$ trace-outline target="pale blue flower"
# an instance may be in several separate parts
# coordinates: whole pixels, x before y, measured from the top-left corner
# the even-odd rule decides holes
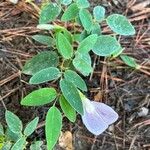
[[[82,97],[83,108],[84,110],[84,115],[82,115],[82,120],[84,124],[89,131],[95,135],[99,135],[100,134],[106,130],[110,124],[114,123],[118,118],[118,114],[110,107],[107,105],[103,103],[92,101],[84,97],[84,98]]]

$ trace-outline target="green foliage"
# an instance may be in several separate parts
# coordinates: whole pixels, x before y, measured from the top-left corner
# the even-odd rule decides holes
[[[91,4],[87,1],[89,0],[76,0],[76,2],[79,8],[88,8],[90,5]]]
[[[5,116],[7,124],[11,131],[15,133],[20,133],[22,130],[23,126],[21,121],[16,115],[9,111],[6,111]]]
[[[45,51],[43,52],[42,52],[38,54],[28,61],[26,62],[22,70],[22,71],[24,74],[33,75],[43,69],[50,67],[57,67],[57,66],[59,62],[59,58],[57,54],[58,53],[56,53],[52,51],[51,52],[49,51]]]
[[[12,147],[11,150],[23,150],[25,146],[26,142],[26,138],[25,137],[21,137]]]
[[[41,147],[43,143],[42,141],[36,141],[30,146],[30,150],[42,150]]]
[[[58,33],[57,36],[57,43],[58,49],[61,55],[66,59],[70,59],[73,55],[73,49],[70,43],[66,37],[61,33]]]
[[[61,75],[61,73],[58,68],[53,67],[49,67],[49,68],[44,69],[34,74],[30,79],[29,83],[32,84],[38,84],[43,83],[49,81],[53,81],[51,80],[58,79]]]
[[[62,116],[59,110],[54,106],[50,108],[46,116],[46,125],[45,129],[46,135],[47,146],[48,150],[52,150],[58,139],[61,131],[62,125]]]
[[[87,87],[85,82],[76,72],[71,70],[67,70],[64,74],[64,76],[66,80],[71,82],[78,88],[84,91],[87,91]]]
[[[54,41],[55,42],[53,38],[49,36],[43,35],[36,35],[32,36],[33,39],[38,42],[42,44],[46,45],[50,47],[50,46],[54,45]]]
[[[18,116],[17,116],[13,113],[7,110],[6,109],[5,116],[6,121],[7,125],[6,128],[3,128],[3,136],[0,135],[0,149],[3,150],[21,150],[26,149],[27,144],[28,144],[27,140],[28,136],[30,136],[34,131],[35,130],[38,123],[38,117],[37,117],[29,123],[28,124],[24,130],[23,134],[22,132],[23,126],[21,121]],[[2,129],[2,126],[1,127]]]
[[[67,79],[64,79],[60,80],[60,87],[63,94],[65,98],[69,103],[76,111],[82,115],[83,113],[83,108],[80,96],[79,97],[79,93],[77,89],[73,83],[69,81],[65,80]]]
[[[126,17],[119,14],[113,14],[106,18],[107,23],[112,30],[117,33],[121,35],[133,35],[135,34],[135,30],[131,23],[128,21]]]
[[[69,21],[75,19],[77,17],[79,10],[79,8],[78,8],[76,3],[72,3],[74,4],[71,4],[63,14],[61,18],[62,21]]]
[[[93,24],[92,16],[91,16],[90,12],[86,9],[80,9],[79,14],[80,19],[83,26],[86,31],[91,31]]]
[[[76,118],[76,112],[73,108],[64,97],[65,96],[60,96],[59,101],[61,107],[65,115],[71,122],[75,122]]]
[[[56,98],[57,94],[55,89],[53,88],[42,88],[38,90],[36,90],[34,91],[29,94],[21,100],[21,104],[23,105],[30,106],[38,106],[46,104],[51,102]]]
[[[100,22],[104,19],[105,15],[105,8],[101,6],[96,6],[95,8],[94,6],[93,13],[94,17],[97,22]]]
[[[131,67],[136,68],[134,69],[139,69],[140,67],[141,66],[137,64],[134,58],[126,55],[120,55],[120,56],[124,63]]]
[[[60,0],[61,2],[61,4],[67,5],[71,4],[72,0]]]
[[[33,36],[32,38],[42,44],[46,45],[51,51],[45,51],[38,54],[28,61],[25,64],[22,70],[23,74],[32,75],[29,81],[30,84],[38,84],[48,82],[55,80],[56,86],[58,84],[57,91],[53,88],[42,88],[31,93],[21,100],[21,105],[32,106],[39,106],[50,103],[52,104],[46,116],[46,126],[45,131],[48,150],[53,149],[58,139],[62,125],[62,116],[60,111],[55,106],[59,98],[59,103],[64,114],[71,122],[75,122],[76,118],[76,112],[83,116],[83,108],[81,98],[79,92],[83,91],[87,93],[88,89],[84,80],[80,75],[89,76],[93,71],[91,59],[91,54],[97,55],[101,57],[106,57],[107,61],[111,61],[111,59],[120,55],[121,59],[128,65],[135,68],[140,68],[133,59],[127,56],[121,54],[124,49],[119,42],[118,36],[115,34],[125,35],[131,35],[135,34],[135,30],[131,23],[127,19],[126,17],[118,14],[111,14],[110,16],[106,16],[104,7],[100,6],[95,6],[92,15],[89,10],[90,4],[88,0],[56,0],[56,3],[50,1],[43,5],[42,4],[39,21],[38,29],[45,30],[46,35],[42,35],[38,34]],[[25,129],[23,135],[28,135],[32,134],[36,127],[38,121],[35,119],[29,123]],[[104,33],[102,24],[103,22],[113,30],[116,33],[111,35],[102,34]],[[41,142],[36,141],[30,148],[34,150],[37,144],[37,149],[41,150]],[[16,141],[22,138],[22,133],[12,137],[16,137]],[[12,136],[12,132],[10,132]]]
[[[96,43],[93,48],[93,52],[98,55],[101,56],[110,56],[116,51],[119,49],[120,51],[121,47],[119,43],[116,39],[116,38],[113,37],[108,35],[102,35],[100,36],[99,36]]]
[[[91,34],[93,35],[90,35],[87,37],[82,41],[81,42],[77,50],[78,52],[83,54],[84,53],[88,53],[94,46],[97,40],[97,35],[95,34]]]
[[[29,136],[34,132],[37,126],[39,119],[38,117],[37,117],[32,120],[32,121],[28,123],[24,131],[24,135]]]
[[[76,69],[85,76],[88,76],[93,70],[93,68],[91,66],[91,59],[89,54],[87,53],[83,54],[77,53],[76,56],[73,61],[73,64]]]
[[[59,15],[60,11],[61,11],[59,6],[55,3],[49,3],[51,4],[46,4],[48,5],[44,6],[40,14],[39,22],[40,24],[44,24],[49,22],[55,20],[58,15]]]

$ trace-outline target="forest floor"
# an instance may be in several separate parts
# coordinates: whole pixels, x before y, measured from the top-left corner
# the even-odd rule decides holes
[[[118,13],[126,15],[135,27],[136,31],[136,35],[129,37],[121,37],[120,41],[123,47],[125,48],[124,53],[128,54],[136,59],[136,62],[142,66],[142,70],[135,70],[127,66],[118,58],[111,60],[112,66],[108,65],[108,63],[93,55],[92,59],[95,64],[94,72],[90,77],[86,78],[88,89],[87,95],[90,100],[101,101],[113,107],[119,115],[119,119],[114,125],[110,126],[106,132],[96,137],[89,133],[83,125],[79,116],[75,124],[69,123],[67,119],[64,119],[64,125],[63,132],[70,131],[69,137],[64,137],[59,141],[66,142],[65,139],[69,138],[73,143],[74,150],[150,150],[150,112],[145,114],[145,109],[150,109],[150,4],[149,0],[101,0],[91,0],[92,7],[96,5],[101,5],[105,7],[107,11],[107,14]],[[44,128],[44,122],[45,115],[50,105],[46,105],[41,107],[24,107],[20,105],[20,100],[26,95],[38,87],[28,84],[29,77],[21,73],[22,67],[27,60],[39,52],[48,48],[39,44],[32,40],[31,36],[41,32],[36,28],[38,21],[38,13],[36,9],[22,0],[16,6],[3,0],[0,0],[0,122],[4,123],[4,117],[5,107],[16,114],[22,119],[24,124],[31,120],[36,116],[40,117],[38,128],[29,140],[35,138],[45,141]],[[102,30],[106,33],[110,33],[109,29],[104,26]],[[61,149],[59,143],[56,149]]]

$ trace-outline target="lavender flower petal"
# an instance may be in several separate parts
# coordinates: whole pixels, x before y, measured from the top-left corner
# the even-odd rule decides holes
[[[118,115],[112,108],[107,105],[103,103],[91,101],[91,103],[95,108],[97,113],[100,115],[104,122],[105,122],[109,125],[113,123],[118,119]]]
[[[110,107],[105,104],[97,102],[91,101],[88,99],[84,97],[80,97],[82,98],[83,107],[84,111],[84,115],[82,116],[82,120],[85,125],[90,132],[96,135],[98,135],[105,131],[108,127],[111,124],[115,122],[118,118],[118,114]]]
[[[108,127],[108,126],[103,120],[100,115],[95,112],[95,111],[91,113],[90,113],[84,109],[84,115],[82,116],[82,120],[84,124],[89,131],[95,135],[98,135],[105,131]]]

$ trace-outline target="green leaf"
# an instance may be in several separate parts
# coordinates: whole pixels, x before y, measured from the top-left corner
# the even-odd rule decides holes
[[[91,32],[93,34],[101,35],[101,28],[99,24],[100,23],[94,23],[92,27]]]
[[[7,140],[15,142],[22,137],[22,132],[15,133],[11,131],[9,127],[6,129],[5,135],[6,133]]]
[[[5,142],[2,148],[2,150],[10,150],[12,145],[13,144],[9,141]]]
[[[111,15],[106,19],[107,23],[112,30],[118,34],[123,35],[133,35],[135,34],[135,30],[131,23],[128,21],[126,17],[118,14],[115,14]]]
[[[25,137],[21,137],[13,146],[11,149],[12,150],[23,150],[25,147],[26,142],[26,138]]]
[[[32,36],[33,39],[38,42],[45,45],[50,46],[54,45],[54,41],[55,43],[54,39],[49,36],[43,35],[36,35]]]
[[[60,11],[61,11],[59,6],[55,3],[51,3],[43,7],[43,9],[41,11],[39,21],[40,24],[44,24],[55,20],[58,15],[59,15]]]
[[[91,59],[88,53],[82,54],[78,54],[80,53],[76,54],[76,56],[73,61],[73,64],[75,68],[85,76],[88,76],[93,70],[91,66]]]
[[[120,55],[121,59],[125,62],[124,63],[131,67],[136,68],[134,69],[139,69],[140,67],[141,66],[137,64],[134,58],[126,55]]]
[[[4,130],[2,124],[0,122],[0,136],[3,136],[4,134]]]
[[[46,116],[46,125],[45,130],[46,134],[46,138],[48,150],[52,150],[56,143],[59,137],[61,131],[62,125],[62,116],[59,110],[54,106],[50,108]]]
[[[58,27],[56,26],[58,25],[46,24],[40,24],[36,26],[38,27],[36,28],[43,30],[52,30]]]
[[[122,48],[119,49],[114,52],[113,51],[112,58],[116,58],[118,56],[122,53],[124,49]]]
[[[64,97],[65,96],[60,96],[59,101],[61,108],[63,111],[65,115],[71,122],[75,122],[76,118],[76,112],[73,108]]]
[[[76,2],[79,8],[88,8],[90,5],[91,4],[87,1],[89,0],[76,0]]]
[[[42,150],[41,147],[43,143],[42,141],[36,141],[30,146],[30,150]]]
[[[34,91],[29,94],[21,100],[21,104],[23,105],[30,106],[38,106],[46,104],[51,102],[56,98],[57,94],[55,89],[53,88],[42,88],[38,90],[36,90]]]
[[[24,74],[33,75],[43,69],[50,67],[57,67],[59,63],[59,61],[57,53],[56,53],[52,51],[51,52],[49,51],[46,51],[42,52],[36,55],[31,59],[26,62],[24,67],[23,67],[22,71]]]
[[[58,68],[53,67],[49,67],[49,68],[44,69],[34,74],[31,78],[29,82],[31,84],[38,84],[50,81],[57,79],[61,76],[61,73]]]
[[[68,5],[72,3],[72,0],[61,0],[61,4],[63,4],[67,6]]]
[[[65,98],[69,103],[76,111],[82,115],[83,113],[83,109],[81,99],[79,95],[79,93],[77,89],[72,82],[70,82],[65,79],[64,79],[60,81],[60,87],[63,94]]]
[[[88,34],[86,30],[83,30],[80,35],[80,41],[79,42],[83,41],[86,37],[88,37],[89,34]]]
[[[39,117],[37,117],[34,119],[29,123],[27,125],[24,131],[24,133],[26,136],[30,136],[35,130],[37,126],[39,119]]]
[[[66,59],[70,59],[73,55],[73,49],[69,41],[68,40],[62,33],[58,33],[57,36],[57,44],[60,54]]]
[[[22,131],[23,125],[22,127],[22,122],[19,118],[18,116],[17,116],[11,112],[7,110],[5,113],[5,116],[6,122],[11,131],[15,133],[19,133]]]
[[[89,11],[85,9],[80,9],[79,14],[80,19],[83,26],[86,31],[91,31],[93,24],[92,16],[91,15]]]
[[[62,31],[64,35],[68,40],[70,43],[71,45],[73,41],[73,36],[72,35],[67,29],[63,29]]]
[[[94,53],[100,56],[110,56],[116,51],[120,49],[121,49],[121,47],[119,43],[116,39],[116,38],[113,37],[108,35],[102,35],[98,37],[97,41],[92,50],[93,50]]]
[[[67,70],[66,72],[65,70],[64,76],[66,80],[71,82],[77,87],[83,91],[87,91],[87,87],[85,82],[76,72],[71,70]]]
[[[92,49],[95,44],[97,40],[97,35],[95,34],[91,34],[93,35],[90,35],[81,42],[77,50],[79,53],[87,53]]]
[[[72,4],[66,9],[61,18],[62,21],[69,21],[75,19],[77,17],[79,10],[79,9],[75,3]]]
[[[101,6],[96,6],[95,8],[94,6],[93,13],[94,17],[96,21],[100,22],[104,19],[105,15],[105,8]]]

